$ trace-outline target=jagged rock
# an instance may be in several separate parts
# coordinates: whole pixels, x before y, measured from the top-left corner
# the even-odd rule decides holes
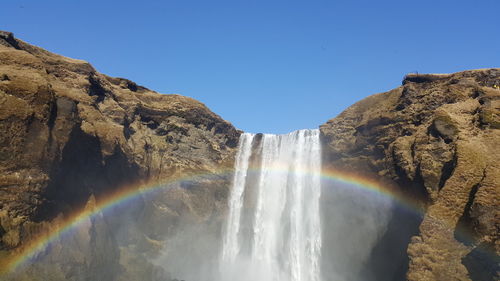
[[[500,143],[499,118],[500,108],[500,69],[485,69],[462,72],[448,75],[430,75],[414,74],[406,76],[402,86],[388,92],[371,96],[355,104],[321,127],[326,153],[325,159],[327,164],[337,169],[355,171],[399,188],[408,197],[416,198],[426,213],[407,250],[410,259],[406,276],[407,280],[495,280],[499,273],[498,256],[500,252],[500,178],[499,151]],[[404,278],[404,269],[399,278]]]
[[[5,254],[19,249],[33,238],[49,230],[51,224],[56,224],[60,217],[82,210],[92,198],[99,200],[104,195],[121,187],[166,181],[177,176],[212,172],[216,174],[226,167],[231,167],[240,132],[197,100],[177,95],[161,95],[126,79],[110,77],[99,73],[87,62],[57,55],[17,39],[10,32],[0,32],[0,138],[0,250]],[[208,184],[191,183],[189,188],[182,186],[159,194],[158,198],[176,198],[160,205],[139,203],[115,215],[129,225],[131,219],[136,220],[137,230],[142,225],[152,226],[155,219],[158,225],[173,225],[182,215],[197,221],[203,221],[219,212],[224,205],[228,187],[228,178],[221,175],[219,179]],[[104,217],[90,222],[86,239],[76,241],[78,252],[67,252],[58,259],[61,264],[80,263],[91,269],[79,274],[66,272],[67,268],[54,269],[51,280],[82,280],[86,274],[100,274],[108,280],[115,278],[122,267],[117,261],[137,260],[141,257],[121,259],[120,253],[130,253],[131,244],[119,245],[110,233],[114,227],[120,227],[120,219],[108,220]],[[143,248],[154,249],[145,240],[167,234],[167,230],[146,227],[132,235]]]
[[[5,256],[20,249],[33,238],[53,232],[68,214],[91,208],[107,194],[123,187],[168,180],[180,175],[212,173],[215,177],[177,183],[150,198],[140,198],[132,205],[122,206],[85,220],[69,238],[53,240],[50,251],[42,253],[37,262],[9,280],[31,280],[34,275],[45,280],[93,280],[98,275],[108,280],[176,280],[149,260],[163,246],[164,238],[175,234],[178,225],[206,223],[212,232],[221,227],[208,222],[222,215],[228,192],[228,176],[217,174],[232,164],[240,132],[195,100],[177,95],[160,95],[127,79],[110,77],[99,73],[87,62],[54,54],[16,39],[12,33],[0,31],[0,165],[0,269]],[[422,218],[411,218],[395,210],[386,234],[375,248],[367,268],[380,268],[373,272],[373,280],[491,280],[498,276],[500,175],[499,148],[500,69],[484,69],[451,74],[408,74],[400,87],[388,92],[371,96],[357,103],[321,127],[325,166],[367,175],[411,199],[425,212]],[[394,262],[389,265],[380,263],[379,255],[388,253]]]

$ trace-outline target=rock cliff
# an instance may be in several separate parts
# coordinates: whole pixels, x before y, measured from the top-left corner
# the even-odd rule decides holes
[[[40,254],[36,262],[14,275],[0,277],[6,280],[33,280],[33,275],[45,280],[170,280],[174,278],[150,261],[159,255],[158,249],[165,246],[164,237],[178,237],[192,241],[190,251],[206,254],[214,245],[197,245],[197,231],[218,233],[230,183],[227,175],[219,172],[232,167],[240,132],[197,101],[183,96],[159,94],[126,79],[109,77],[98,72],[87,62],[63,57],[23,42],[7,32],[0,32],[0,267],[36,237],[50,232],[72,214],[94,208],[111,191],[168,181],[180,175],[214,174],[209,180],[198,179],[176,184],[150,198],[137,197],[133,204],[122,205],[83,222],[70,236],[52,243],[51,250]],[[404,196],[420,214],[416,216],[395,208],[386,233],[375,247],[367,266],[367,280],[494,280],[498,279],[500,244],[500,165],[500,69],[483,69],[443,75],[431,74],[411,74],[405,77],[402,86],[388,92],[371,96],[357,103],[320,127],[324,150],[324,166],[370,177]],[[186,226],[193,228],[188,237],[176,236],[176,232]],[[182,265],[183,257],[168,256],[175,260]]]
[[[211,172],[217,174],[225,167],[231,167],[240,132],[201,103],[188,97],[159,94],[126,79],[109,77],[98,72],[87,62],[54,54],[16,39],[10,32],[0,32],[0,232],[0,256],[6,259],[34,237],[50,230],[50,225],[56,224],[66,216],[92,206],[105,194],[124,187],[146,185],[150,182],[161,182],[177,176]],[[204,184],[194,181],[161,193],[156,201],[138,202],[133,209],[120,209],[113,214],[123,216],[122,224],[115,217],[112,224],[104,218],[90,222],[88,229],[82,232],[83,238],[75,242],[76,253],[67,253],[59,258],[62,268],[53,268],[46,262],[43,269],[45,280],[98,280],[86,275],[106,272],[105,279],[139,280],[151,274],[153,266],[130,252],[143,244],[142,250],[147,252],[156,241],[171,231],[182,216],[200,223],[217,214],[224,205],[228,187],[227,177],[221,176]],[[136,224],[137,233],[126,238],[135,240],[122,242],[111,234],[110,229],[124,224]],[[86,264],[88,272],[69,272],[63,266],[73,263]],[[139,263],[150,273],[133,272]]]
[[[447,75],[427,74],[410,74],[405,77],[402,86],[388,92],[373,95],[355,104],[333,119],[320,127],[325,145],[325,163],[336,169],[355,171],[370,176],[390,186],[394,186],[423,211],[422,221],[409,221],[400,218],[401,222],[388,229],[388,235],[399,232],[403,226],[416,228],[413,232],[406,233],[407,241],[402,241],[399,248],[401,259],[406,251],[410,260],[397,265],[395,276],[390,276],[385,272],[378,272],[380,280],[406,278],[413,281],[432,280],[498,280],[500,245],[500,132],[500,68],[468,71]]]

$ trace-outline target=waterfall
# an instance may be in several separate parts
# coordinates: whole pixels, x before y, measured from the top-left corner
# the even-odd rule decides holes
[[[254,135],[252,134],[244,133],[240,138],[239,148],[235,165],[236,167],[231,194],[229,201],[229,213],[226,233],[223,246],[222,259],[223,261],[233,263],[238,254],[240,249],[238,238],[240,223],[243,193],[244,191],[251,149],[252,142]]]
[[[342,175],[329,174],[328,163],[321,163],[321,148],[318,130],[301,130],[282,135],[243,133],[240,138],[226,215],[220,229],[221,216],[216,216],[201,224],[196,224],[190,221],[177,225],[176,235],[167,239],[161,256],[156,262],[178,280],[221,281],[353,281],[399,280],[400,270],[407,262],[400,256],[405,254],[407,242],[399,238],[399,233],[407,230],[399,228],[398,218],[394,221],[391,214],[398,212],[399,220],[409,218],[389,197],[382,193],[374,191],[360,182],[343,180]],[[392,232],[386,235],[387,225],[392,227]],[[404,245],[397,250],[392,245]]]
[[[320,258],[322,241],[319,202],[321,190],[320,185],[321,159],[319,136],[319,130],[300,130],[284,135],[257,135],[246,133],[242,134],[235,163],[235,170],[229,202],[229,212],[222,243],[220,262],[221,280],[320,281]]]

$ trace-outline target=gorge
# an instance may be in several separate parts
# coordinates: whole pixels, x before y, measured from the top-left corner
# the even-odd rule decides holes
[[[286,135],[254,134],[241,132],[197,100],[177,95],[162,95],[122,78],[109,77],[96,71],[89,63],[57,55],[17,39],[10,32],[0,32],[0,254],[0,280],[299,280],[303,281],[360,280],[499,280],[500,229],[499,147],[500,143],[500,69],[471,70],[452,74],[408,74],[397,89],[367,97],[316,129],[295,131]]]

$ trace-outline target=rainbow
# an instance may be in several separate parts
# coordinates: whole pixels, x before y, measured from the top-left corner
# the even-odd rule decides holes
[[[6,274],[14,272],[22,266],[33,260],[51,244],[63,235],[75,229],[95,216],[116,206],[128,203],[134,199],[151,193],[157,191],[172,188],[183,182],[190,182],[200,179],[206,179],[213,177],[230,176],[233,170],[222,170],[217,172],[194,174],[175,177],[163,182],[157,182],[140,185],[133,185],[120,188],[119,191],[104,196],[98,200],[93,207],[87,207],[57,223],[49,233],[39,235],[37,238],[27,243],[8,257],[0,266],[0,274]],[[320,176],[323,180],[332,181],[345,184],[351,187],[390,198],[411,210],[420,213],[421,211],[421,206],[398,193],[394,189],[383,186],[375,180],[360,176],[332,169],[323,169]],[[281,173],[287,170],[280,167],[274,167],[271,171]],[[300,170],[297,172],[308,173],[313,173],[308,170]],[[256,167],[251,169],[251,171],[257,171]]]

